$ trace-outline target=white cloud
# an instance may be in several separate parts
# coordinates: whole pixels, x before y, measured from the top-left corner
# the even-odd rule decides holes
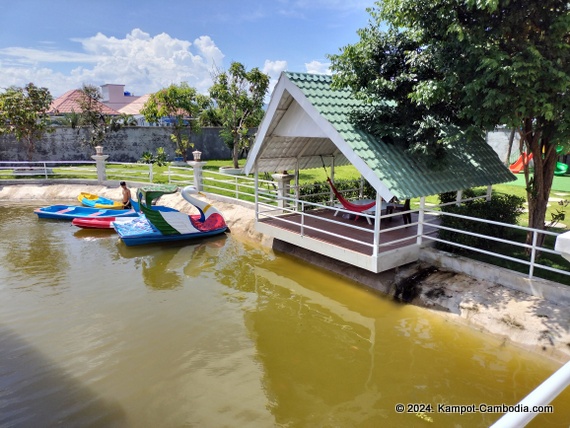
[[[68,90],[80,87],[77,83],[77,79],[73,76],[64,75],[49,68],[41,67],[22,67],[21,64],[8,63],[0,60],[0,91],[11,86],[17,86],[21,87],[31,82],[38,86],[48,88],[53,95],[55,95],[53,88],[58,88],[58,96]]]
[[[308,73],[320,74],[324,74],[328,75],[332,74],[332,73],[329,68],[330,67],[330,63],[323,63],[319,61],[314,60],[309,63],[305,63],[305,66]]]
[[[274,61],[266,60],[263,67],[262,72],[270,76],[270,82],[268,94],[271,94],[278,80],[280,74],[287,69],[287,61],[280,60]]]
[[[287,61],[281,60],[273,61],[269,60],[265,60],[262,72],[268,75],[273,79],[277,79],[282,71],[286,70],[287,66]]]
[[[16,62],[31,64],[35,64],[43,62],[59,63],[96,62],[100,60],[100,57],[89,54],[65,51],[51,50],[41,50],[28,48],[14,47],[10,47],[8,48],[0,49],[0,56],[5,57],[11,57]]]
[[[139,29],[134,29],[123,38],[110,37],[100,33],[90,38],[73,40],[81,43],[83,52],[10,48],[0,50],[0,88],[12,85],[22,86],[31,81],[40,86],[48,87],[55,97],[68,90],[78,88],[84,83],[98,85],[109,83],[124,84],[125,89],[137,95],[154,92],[163,87],[185,81],[204,94],[212,84],[211,73],[214,66],[222,67],[224,55],[209,36],[201,36],[192,42],[174,38],[165,33],[152,36]],[[76,64],[76,67],[65,71],[60,68],[62,63]],[[51,68],[39,65],[48,64]]]

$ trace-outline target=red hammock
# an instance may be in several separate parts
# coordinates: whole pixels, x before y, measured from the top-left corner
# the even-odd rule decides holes
[[[368,210],[375,206],[376,202],[374,201],[370,203],[366,204],[356,204],[349,201],[345,199],[342,195],[335,187],[331,179],[327,176],[327,180],[333,192],[339,201],[345,209],[356,212],[360,213],[364,211]]]

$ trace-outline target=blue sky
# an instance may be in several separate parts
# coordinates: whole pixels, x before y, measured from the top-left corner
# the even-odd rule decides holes
[[[168,1],[128,0],[18,0],[3,8],[0,18],[0,91],[12,85],[23,86],[29,82],[48,88],[54,97],[83,85],[124,84],[126,90],[137,96],[153,92],[174,83],[185,81],[205,94],[212,82],[211,77],[214,70],[227,68],[232,61],[239,61],[249,69],[257,67],[271,76],[273,86],[281,71],[327,73],[329,62],[326,55],[339,53],[340,48],[358,41],[357,30],[366,27],[370,16],[365,9],[374,5],[374,0],[173,0]]]

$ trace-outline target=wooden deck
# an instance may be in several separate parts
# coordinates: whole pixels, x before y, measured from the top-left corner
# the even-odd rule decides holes
[[[418,249],[417,240],[418,227],[417,220],[417,213],[412,213],[412,223],[406,226],[401,215],[380,219],[379,247],[375,257],[373,248],[374,234],[374,224],[368,224],[365,217],[353,218],[343,218],[342,214],[335,216],[335,210],[312,210],[306,215],[299,213],[285,214],[280,216],[267,218],[260,217],[257,228],[270,234],[276,238],[303,248],[373,271],[378,272],[417,260]],[[431,234],[437,232],[435,227],[424,224],[424,234]]]

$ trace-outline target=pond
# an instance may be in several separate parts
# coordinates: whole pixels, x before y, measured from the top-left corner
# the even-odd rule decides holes
[[[443,414],[436,405],[497,404],[515,404],[560,366],[554,363],[453,322],[422,308],[400,304],[338,276],[289,257],[249,244],[230,234],[191,245],[126,247],[112,231],[84,231],[64,222],[37,219],[30,204],[5,204],[0,205],[0,421],[0,426],[201,427],[319,427],[438,426],[485,427],[499,418],[502,413]],[[566,391],[553,402],[555,413],[539,415],[529,426],[568,426],[570,391]],[[432,412],[396,413],[395,404],[422,403],[434,405]]]

